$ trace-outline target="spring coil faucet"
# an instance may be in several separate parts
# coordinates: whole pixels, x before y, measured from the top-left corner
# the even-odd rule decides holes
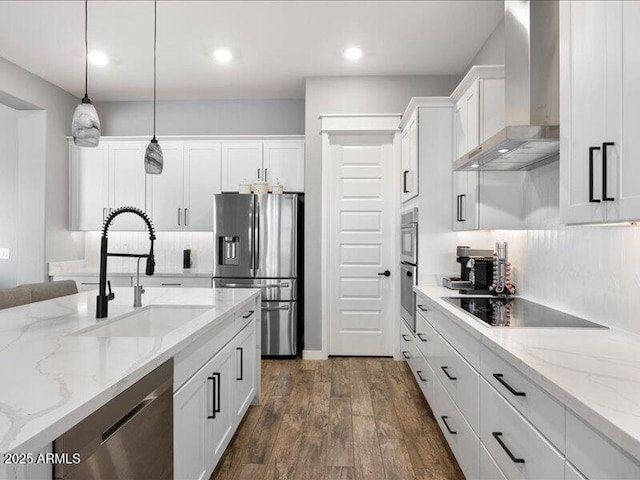
[[[108,315],[108,302],[114,299],[115,295],[111,290],[110,282],[107,281],[107,260],[109,256],[113,257],[146,258],[146,275],[152,276],[155,270],[154,247],[154,242],[156,238],[154,228],[150,219],[146,213],[137,208],[128,206],[116,209],[107,216],[102,231],[100,261],[99,294],[97,297],[96,318],[106,318]],[[115,217],[124,213],[131,213],[140,217],[145,223],[149,232],[150,246],[149,254],[108,253],[108,230]],[[138,272],[138,284],[134,289],[134,306],[141,306],[141,296],[144,290],[139,284],[139,270]],[[109,293],[105,293],[108,285]]]

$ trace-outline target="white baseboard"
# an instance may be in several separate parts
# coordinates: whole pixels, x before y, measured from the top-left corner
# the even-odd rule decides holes
[[[326,352],[322,350],[303,350],[302,355],[303,360],[327,360],[328,356]]]

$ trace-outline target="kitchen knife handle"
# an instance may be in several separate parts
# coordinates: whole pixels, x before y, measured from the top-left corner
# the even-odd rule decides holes
[[[593,186],[594,174],[594,151],[600,150],[600,147],[595,147],[591,146],[593,147],[589,147],[589,203],[600,203],[600,200],[594,198]]]
[[[602,170],[603,168],[602,177],[603,181],[602,188],[602,201],[614,201],[614,197],[608,197],[607,192],[607,147],[616,145],[614,142],[604,142],[602,145]]]

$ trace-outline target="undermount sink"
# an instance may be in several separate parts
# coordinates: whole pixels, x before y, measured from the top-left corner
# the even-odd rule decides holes
[[[75,336],[108,337],[162,337],[213,308],[209,306],[147,306],[137,311],[82,330],[73,334]]]

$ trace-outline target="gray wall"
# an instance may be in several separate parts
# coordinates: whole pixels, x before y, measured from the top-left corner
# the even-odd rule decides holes
[[[321,153],[321,139],[319,133],[320,122],[318,118],[321,114],[362,113],[402,113],[413,96],[449,96],[459,81],[459,76],[371,76],[369,77],[315,77],[306,79],[305,109],[306,162],[305,169],[305,350],[318,350],[322,349],[321,312],[321,236],[321,178],[322,174]]]
[[[304,134],[304,99],[292,99],[290,100],[212,100],[190,101],[159,101],[157,107],[157,135],[267,135]],[[152,135],[153,102],[143,101],[128,101],[126,102],[96,102],[95,106],[100,116],[103,135],[119,136],[140,135]]]
[[[504,20],[502,20],[497,26],[485,42],[465,70],[465,75],[471,67],[475,65],[503,65],[505,61],[505,53]]]
[[[15,108],[28,108],[46,111],[46,131],[44,179],[44,224],[46,252],[45,260],[49,262],[84,258],[84,234],[68,232],[68,149],[66,136],[70,134],[71,119],[78,99],[56,86],[0,57],[0,103],[10,104]]]

